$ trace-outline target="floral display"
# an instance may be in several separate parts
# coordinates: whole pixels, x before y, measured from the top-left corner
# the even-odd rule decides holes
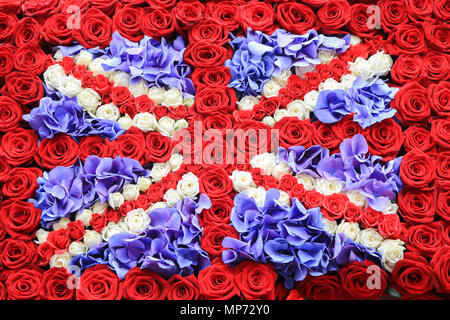
[[[450,298],[450,142],[450,14],[448,1],[371,0],[365,1],[337,0],[233,0],[111,0],[107,1],[61,0],[0,1],[0,300],[286,300],[421,299],[444,300]]]

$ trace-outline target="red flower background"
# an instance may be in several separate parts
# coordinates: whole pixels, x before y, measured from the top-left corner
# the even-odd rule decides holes
[[[450,295],[450,29],[450,0],[383,0],[379,1],[313,0],[298,1],[270,0],[263,1],[131,0],[1,0],[0,6],[0,299],[227,299],[237,296],[246,299],[378,299],[386,295],[386,289],[391,286],[406,299],[442,299]],[[38,177],[46,170],[59,166],[68,166],[92,154],[103,156],[122,155],[143,162],[168,160],[174,143],[159,134],[144,134],[138,130],[130,130],[113,142],[95,136],[83,138],[79,144],[62,133],[38,143],[38,136],[21,117],[37,106],[44,95],[41,75],[53,61],[50,49],[56,45],[68,45],[75,41],[88,48],[108,46],[115,30],[131,41],[138,41],[144,36],[173,38],[180,34],[190,41],[183,58],[194,68],[192,79],[197,91],[196,101],[192,109],[177,109],[170,114],[175,119],[198,117],[204,120],[206,128],[256,128],[263,125],[260,120],[291,100],[291,96],[302,96],[314,87],[321,73],[324,78],[343,75],[342,65],[332,65],[330,70],[321,70],[305,82],[291,83],[279,97],[266,99],[250,114],[236,110],[236,97],[233,89],[226,87],[231,77],[228,68],[223,67],[225,60],[230,58],[229,33],[244,34],[248,27],[270,34],[279,27],[299,35],[313,28],[325,33],[349,32],[363,38],[363,44],[342,57],[349,60],[354,56],[365,56],[382,48],[396,59],[391,74],[392,84],[401,88],[392,103],[399,123],[390,118],[364,130],[347,116],[333,125],[288,118],[276,123],[282,147],[318,144],[335,151],[342,140],[364,131],[371,152],[388,160],[403,154],[400,174],[404,187],[399,196],[399,218],[395,215],[383,216],[376,210],[347,206],[348,199],[339,195],[325,196],[313,191],[306,191],[289,179],[274,181],[257,170],[249,169],[258,185],[280,188],[303,200],[307,207],[321,206],[326,216],[360,222],[367,227],[376,227],[383,236],[396,236],[406,243],[407,253],[390,274],[382,272],[379,289],[371,290],[365,286],[371,262],[351,263],[338,272],[317,277],[308,277],[289,292],[279,283],[272,266],[247,261],[232,269],[220,260],[224,236],[238,237],[236,231],[228,225],[234,192],[229,176],[231,168],[183,165],[177,177],[168,175],[161,185],[153,185],[144,201],[157,202],[182,173],[193,172],[200,177],[200,191],[212,198],[212,207],[199,217],[204,230],[201,245],[214,262],[197,276],[175,276],[167,280],[152,272],[135,268],[122,281],[108,267],[99,265],[90,268],[82,275],[78,289],[68,288],[69,272],[62,268],[42,268],[55,250],[67,248],[71,240],[82,238],[84,229],[73,222],[67,230],[51,233],[52,247],[38,246],[33,242],[40,220],[40,211],[25,200],[35,195]],[[128,104],[130,93],[118,87],[112,89],[104,78],[83,79],[130,113],[151,109],[160,119],[167,110],[160,110],[144,99]],[[107,221],[117,221],[122,213],[111,211],[108,216],[93,217],[92,228],[101,230]],[[375,19],[380,28],[369,28],[367,22],[371,17],[367,8],[376,4]],[[67,22],[79,13],[79,28],[70,29]],[[62,62],[66,70],[75,68],[68,61]],[[80,12],[70,11],[75,5]]]

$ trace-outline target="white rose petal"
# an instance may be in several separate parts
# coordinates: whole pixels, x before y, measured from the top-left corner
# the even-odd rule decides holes
[[[342,233],[353,241],[355,242],[359,242],[360,232],[360,228],[358,224],[359,223],[349,222],[342,220],[340,224],[337,227],[336,232],[337,234]]]
[[[140,191],[143,192],[147,191],[150,186],[152,183],[151,179],[146,177],[139,177],[137,183],[138,186]]]
[[[183,175],[181,180],[177,182],[177,190],[179,194],[183,197],[188,197],[194,199],[195,199],[199,192],[199,182],[198,177],[197,177],[191,172],[188,173]]]
[[[167,190],[163,198],[167,203],[169,207],[173,207],[178,201],[182,199],[178,191],[174,189],[171,189]]]
[[[298,183],[303,185],[303,187],[307,190],[314,190],[316,187],[316,179],[313,177],[307,174],[298,174],[296,177],[298,181]]]
[[[254,106],[260,102],[260,100],[258,97],[254,96],[244,96],[241,100],[237,102],[238,108],[240,110],[252,110]]]
[[[130,116],[127,113],[125,116],[121,117],[118,121],[118,122],[120,126],[123,130],[129,130],[133,125],[134,127],[134,123]]]
[[[164,93],[164,98],[162,102],[161,101],[161,105],[168,106],[178,106],[183,104],[183,99],[182,92],[177,88],[171,88]]]
[[[64,268],[68,269],[72,255],[68,252],[64,252],[66,253],[58,254],[54,254],[50,259],[49,264],[50,268]]]
[[[255,155],[250,161],[250,165],[254,168],[260,168],[264,174],[269,175],[271,175],[274,168],[275,168],[277,160],[277,156],[273,153],[266,153],[268,152],[257,155]]]
[[[234,190],[238,192],[242,192],[247,189],[251,187],[256,187],[256,185],[253,180],[251,172],[234,170],[232,173],[231,177],[230,177],[233,183]]]
[[[78,103],[87,111],[92,114],[95,114],[96,112],[97,107],[99,106],[101,102],[101,98],[98,93],[93,90],[89,88],[84,88],[76,95]]]
[[[86,50],[81,50],[80,53],[75,56],[74,60],[75,64],[79,65],[83,65],[87,67],[92,63],[93,59],[93,55],[89,52]]]
[[[368,228],[363,230],[360,232],[360,237],[359,242],[366,247],[370,248],[374,248],[377,249],[383,241],[383,238],[376,230],[372,228]]]
[[[117,72],[112,72],[109,77],[109,80],[114,83],[114,87],[124,87],[128,88],[130,83],[130,79],[131,75],[125,72],[121,71],[115,71]]]
[[[316,191],[324,195],[328,196],[332,194],[339,193],[340,193],[343,187],[343,183],[342,182],[329,180],[322,178],[320,178],[316,180]]]
[[[102,243],[103,241],[102,236],[100,233],[93,230],[87,230],[83,238],[83,242],[89,249],[98,245]]]
[[[382,254],[382,261],[385,268],[388,272],[392,272],[397,262],[403,259],[405,247],[403,245],[405,243],[400,240],[385,239],[380,245],[377,250]]]
[[[150,217],[142,208],[138,208],[129,212],[128,213],[124,220],[124,224],[125,228],[128,232],[135,234],[139,234],[144,231],[145,231],[148,226],[151,222]]]
[[[150,88],[149,87],[148,94],[149,97],[155,104],[160,105],[163,100],[164,100],[165,96],[165,91],[163,88],[159,88],[155,86]]]
[[[263,94],[268,98],[273,97],[277,97],[281,88],[281,87],[276,81],[272,80],[269,80],[264,84],[263,89]]]
[[[165,176],[169,174],[170,170],[170,166],[167,161],[163,163],[154,163],[150,173],[150,175],[155,182],[158,181],[162,180]]]
[[[134,97],[138,97],[144,95],[148,95],[148,89],[147,84],[145,80],[142,79],[137,82],[138,83],[132,84],[130,84],[129,87],[130,92]]]
[[[85,254],[88,250],[88,248],[83,242],[79,241],[73,241],[69,246],[68,250],[71,255],[74,256]]]
[[[118,107],[117,107],[112,103],[108,104],[105,104],[100,106],[96,111],[96,117],[100,119],[105,119],[113,121],[117,121],[120,117],[120,112]]]
[[[68,76],[63,78],[62,77],[57,89],[61,92],[61,93],[69,98],[73,98],[74,97],[79,93],[81,92],[82,88],[82,82],[71,75]]]
[[[51,66],[43,73],[44,80],[48,89],[52,90],[56,90],[60,84],[63,80],[63,78],[66,78],[66,74],[63,68],[60,64],[55,64]]]
[[[90,225],[90,223],[93,213],[94,212],[88,209],[84,209],[82,212],[77,214],[76,217],[76,221],[82,221],[82,222],[85,227],[89,227]]]
[[[150,113],[147,112],[143,113],[138,113],[134,116],[133,121],[134,125],[141,130],[145,132],[153,131],[156,130],[157,126],[157,121],[155,115],[154,115]]]

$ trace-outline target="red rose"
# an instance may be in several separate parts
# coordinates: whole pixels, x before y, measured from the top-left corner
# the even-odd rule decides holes
[[[274,270],[273,265],[258,263],[254,261],[245,261],[238,264],[234,270],[235,283],[240,292],[240,296],[246,300],[275,300],[275,284],[277,279],[277,275]]]
[[[38,138],[36,131],[19,128],[15,130],[7,132],[1,139],[0,148],[0,155],[3,155],[8,163],[13,166],[19,166],[23,164],[28,163],[33,157],[37,150]]]
[[[107,222],[105,215],[97,213],[94,213],[92,216],[90,223],[93,229],[98,232],[101,232],[105,226],[106,226]]]
[[[81,277],[79,279],[79,287],[76,293],[76,300],[119,300],[122,298],[123,288],[122,283],[115,273],[106,265],[99,264],[85,270]]]
[[[352,4],[351,9],[350,20],[348,24],[348,28],[351,32],[360,37],[366,37],[368,38],[374,36],[378,29],[372,27],[372,29],[369,25],[371,21],[369,19],[371,11],[369,10],[370,5],[365,3]]]
[[[172,14],[173,14],[175,18],[176,28],[179,33],[183,35],[186,30],[190,29],[198,23],[204,16],[205,10],[205,5],[198,1],[192,1],[188,2],[184,1],[180,1],[172,10]]]
[[[131,158],[136,160],[143,164],[145,160],[145,155],[146,151],[145,147],[146,143],[144,134],[139,129],[135,128],[128,131],[124,134],[118,137],[115,143],[114,148],[114,154],[123,157]]]
[[[221,1],[216,3],[212,2],[208,2],[207,5],[209,11],[212,17],[218,20],[230,31],[234,31],[239,28],[238,10],[239,6],[235,1]]]
[[[17,16],[13,14],[9,14],[6,12],[0,11],[0,21],[2,21],[2,23],[0,29],[0,42],[3,43],[9,43],[12,38],[14,34],[15,27],[18,21]]]
[[[432,269],[427,260],[419,254],[412,252],[405,252],[403,259],[397,262],[392,272],[392,280],[394,283],[394,288],[398,290],[403,295],[417,296],[433,290],[433,274]]]
[[[112,20],[100,10],[95,8],[91,8],[84,12],[81,16],[80,28],[75,28],[73,31],[73,38],[86,48],[92,48],[98,46],[102,48],[108,46],[111,40],[112,28]]]
[[[11,167],[4,156],[0,155],[0,182],[8,181],[6,180],[9,178]]]
[[[436,163],[436,171],[438,180],[444,180],[442,181],[450,180],[450,169],[449,171],[450,165],[450,151],[446,151],[444,152],[439,152],[437,156]]]
[[[309,277],[303,281],[299,282],[298,288],[302,296],[308,299],[319,300],[341,300],[343,295],[341,283],[338,276],[326,274],[321,276]]]
[[[363,133],[363,129],[362,128],[358,123],[353,121],[353,116],[351,115],[347,115],[342,118],[338,123],[334,125],[334,128],[337,136],[341,141],[348,138],[351,138],[357,134],[361,134]]]
[[[40,289],[42,281],[42,271],[38,268],[29,267],[22,269],[10,273],[6,281],[6,286],[9,300],[39,300]]]
[[[22,119],[22,110],[19,104],[18,104],[12,99],[6,96],[0,96],[0,131],[7,132],[12,131],[18,127],[20,122]]]
[[[415,150],[419,150],[425,153],[432,154],[436,154],[436,147],[432,137],[429,131],[421,127],[417,126],[412,126],[408,128],[403,132],[404,140],[404,145],[405,151],[409,152]]]
[[[202,20],[189,31],[189,42],[199,42],[204,41],[216,44],[221,46],[226,44],[229,40],[229,31],[226,27],[221,24],[221,22],[213,18],[208,17]]]
[[[66,252],[71,242],[71,241],[68,230],[66,229],[59,229],[55,231],[52,231],[48,234],[46,242],[50,244],[55,250],[56,253],[62,253]]]
[[[104,212],[107,222],[107,223],[111,222],[118,223],[121,217],[120,211],[118,210],[113,209],[109,209],[105,211]],[[149,208],[151,204],[148,200],[145,205],[141,205],[141,204],[143,200],[141,199],[146,199],[146,197],[144,194],[140,194],[136,200],[135,202],[136,206],[143,208]]]
[[[23,2],[22,7],[23,14],[26,16],[30,16],[35,17],[35,16],[45,18],[43,17],[51,16],[58,8],[59,0],[28,0]]]
[[[229,68],[222,66],[211,68],[196,68],[192,74],[191,78],[196,88],[199,89],[200,86],[227,86],[231,78],[231,74]]]
[[[44,72],[47,66],[48,58],[42,49],[38,47],[26,45],[20,48],[16,51],[14,56],[15,60],[14,65],[16,70],[24,72],[29,72],[33,73],[40,74]]]
[[[117,10],[116,9],[112,22],[113,32],[117,30],[123,37],[131,41],[136,42],[140,41],[144,35],[141,29],[139,21],[139,17],[142,16],[142,10],[134,7],[127,5]]]
[[[427,77],[430,81],[438,81],[445,80],[449,79],[450,75],[450,56],[441,52],[435,51],[428,51],[423,58],[423,76]]]
[[[322,204],[325,210],[323,213],[331,220],[341,219],[344,213],[347,208],[347,203],[349,202],[348,197],[344,194],[339,193],[335,193],[327,196],[324,196]]]
[[[202,249],[206,251],[212,259],[213,258],[220,256],[225,249],[222,245],[222,242],[225,237],[229,237],[237,239],[239,238],[239,234],[231,225],[221,224],[215,225],[207,225],[203,230],[203,235],[201,238],[201,245]]]
[[[278,4],[277,9],[277,20],[281,27],[289,32],[296,34],[303,34],[312,29],[317,28],[317,24],[316,17],[315,13],[311,9],[311,8],[301,3],[295,2],[286,2]]]
[[[199,287],[200,291],[201,299],[210,300],[228,300],[238,294],[239,290],[236,286],[234,279],[233,271],[230,267],[219,260],[215,260],[210,266],[200,271],[198,277]]]
[[[145,35],[157,39],[170,36],[174,32],[175,28],[175,21],[174,17],[170,12],[163,8],[159,9],[154,9],[152,6],[151,10],[145,9],[142,15],[140,16],[139,21],[141,29]]]
[[[307,209],[312,208],[321,207],[324,200],[324,196],[320,193],[316,191],[311,190],[310,192],[309,190],[304,193],[304,204]]]
[[[233,200],[228,196],[223,195],[219,198],[212,198],[211,200],[212,204],[210,208],[201,212],[199,216],[199,221],[202,226],[206,226],[212,224],[226,224],[230,223],[230,217],[231,211],[234,206]]]
[[[416,22],[421,22],[425,20],[429,20],[431,17],[433,10],[433,0],[423,0],[419,1],[415,0],[405,0],[405,3],[406,11],[411,21]]]
[[[442,81],[437,84],[431,84],[428,88],[428,98],[430,102],[431,108],[434,113],[439,116],[446,117],[450,117],[450,82],[446,81]]]
[[[68,45],[73,42],[72,29],[68,28],[68,23],[69,15],[62,13],[57,13],[51,15],[47,17],[43,26],[42,31],[43,36],[46,42],[56,45]]]
[[[4,240],[0,243],[0,265],[5,268],[12,269],[18,269],[22,268],[26,265],[33,263],[36,257],[36,245],[31,241],[26,241],[18,239],[9,238]]]
[[[79,144],[80,150],[80,160],[85,161],[87,157],[91,155],[95,155],[101,158],[107,157],[111,157],[113,153],[112,146],[111,142],[107,139],[103,138],[99,136],[89,136],[81,139]],[[119,138],[123,136],[122,134]]]
[[[51,268],[43,273],[42,282],[40,289],[40,295],[42,299],[49,300],[70,300],[74,299],[75,295],[75,291],[73,288],[69,288],[68,284],[72,276],[65,268]]]
[[[311,71],[313,72],[307,72],[304,74],[305,80],[305,81],[309,83],[311,91],[312,90],[318,90],[319,86],[322,82],[322,77],[320,73],[316,71]],[[344,63],[347,63],[343,61],[341,61]]]
[[[384,237],[393,238],[397,238],[401,228],[400,217],[396,214],[386,214],[381,217],[381,218],[378,224],[378,230],[380,234]]]
[[[314,129],[314,133],[312,137],[312,142],[316,145],[320,145],[325,148],[329,149],[333,153],[338,151],[341,140],[335,133],[335,126],[331,124],[327,124],[317,121],[312,123]]]
[[[439,224],[438,225],[436,222],[428,224],[422,224],[414,226],[409,227],[408,231],[407,240],[407,250],[412,251],[419,252],[423,256],[431,258],[442,246],[444,242],[442,235],[442,230]]]
[[[14,34],[14,41],[16,46],[20,48],[25,45],[38,45],[42,37],[41,31],[41,27],[35,19],[30,17],[27,17],[22,19],[16,24]]]
[[[431,122],[431,136],[438,146],[444,150],[446,150],[450,149],[450,120],[448,119],[436,119]]]
[[[363,210],[358,206],[350,202],[347,202],[347,206],[344,212],[343,213],[343,217],[345,221],[354,222],[359,222],[361,219],[363,214]]]
[[[233,116],[229,114],[215,113],[206,117],[203,121],[203,129],[204,131],[211,130],[219,130],[222,135],[224,135],[225,134],[227,129],[232,129],[234,124],[234,120]],[[205,137],[210,138],[209,133],[205,133]],[[211,131],[211,136],[215,136],[216,135],[212,132]]]
[[[301,120],[297,117],[284,117],[279,121],[275,123],[274,129],[279,130],[280,146],[286,148],[293,146],[302,146],[306,148],[310,147],[312,143],[312,137],[314,129],[309,119],[307,120]]]
[[[425,37],[423,31],[421,27],[414,24],[403,24],[396,27],[388,36],[386,45],[389,53],[392,55],[411,54],[421,54],[425,52],[427,48],[425,41]]]
[[[136,209],[136,203],[133,201],[126,201],[120,206],[119,211],[119,212],[122,217],[126,217],[128,213],[129,212],[135,209]]]
[[[201,193],[205,193],[211,197],[219,197],[230,193],[233,189],[233,184],[227,173],[221,168],[216,167],[206,171],[201,175],[199,179],[200,191]]]
[[[80,220],[76,220],[78,221],[72,221],[68,223],[67,228],[68,233],[71,240],[77,241],[82,239],[85,233],[85,229],[82,221]]]
[[[167,294],[168,290],[168,284],[166,280],[161,277],[157,274],[151,271],[142,269],[135,267],[127,272],[123,284],[124,299],[135,300],[164,300]]]
[[[374,287],[370,286],[370,277],[372,273],[368,271],[368,268],[372,266],[377,266],[371,261],[364,261],[363,263],[359,262],[352,262],[347,265],[338,272],[339,274],[344,292],[350,299],[364,299],[379,300],[387,288],[387,282],[388,276],[385,271],[378,267],[376,271],[381,277],[377,277],[377,282]]]
[[[174,146],[170,138],[162,135],[158,132],[149,132],[146,137],[146,144],[145,142],[146,150],[146,162],[164,162],[169,160],[172,154],[172,151]]]
[[[0,300],[6,300],[7,298],[7,291],[6,287],[4,283],[0,281]]]
[[[414,224],[423,224],[432,222],[434,219],[435,210],[434,197],[434,191],[424,191],[416,189],[403,188],[399,194],[398,198],[399,212],[402,217],[409,223]]]
[[[339,81],[343,75],[347,74],[348,72],[348,63],[340,59],[332,59],[328,65],[330,68],[333,75],[333,78],[337,81]]]
[[[228,112],[234,109],[236,104],[237,99],[235,93],[234,89],[230,88],[226,86],[220,86],[216,87],[206,87],[197,92],[194,107],[197,112],[203,115],[210,115],[216,112]]]
[[[43,97],[43,86],[41,80],[35,74],[31,73],[26,73],[15,71],[6,76],[4,85],[1,90],[1,93],[10,97],[16,101],[20,104],[25,106],[34,105]]]
[[[14,67],[14,54],[15,50],[18,50],[16,48],[8,44],[0,44],[0,78],[6,77],[9,74],[13,71]]]
[[[423,25],[425,36],[429,46],[434,49],[439,51],[446,52],[446,53],[450,52],[450,35],[449,37],[450,26],[447,24],[443,24],[438,22],[436,23],[424,23]]]
[[[395,62],[391,70],[391,75],[393,80],[399,84],[403,85],[416,79],[419,78],[422,73],[422,58],[417,55],[401,55]]]
[[[409,82],[398,91],[394,99],[391,103],[391,107],[397,110],[396,116],[400,121],[402,125],[407,126],[424,123],[428,120],[431,114],[430,104],[428,97],[427,89],[418,82]]]
[[[301,203],[305,202],[305,199],[306,191],[303,185],[301,184],[296,184],[290,191],[289,189],[289,194],[291,198],[297,198]],[[319,200],[322,201],[322,199]],[[313,206],[308,206],[311,207]]]
[[[35,208],[33,203],[15,200],[7,200],[2,203],[0,210],[0,223],[9,235],[15,238],[30,239],[34,238],[35,233],[40,221],[41,214],[39,209]]]
[[[432,265],[434,275],[437,280],[437,291],[446,294],[450,293],[450,262],[449,264],[450,258],[450,246],[443,246],[435,253],[430,263],[431,267]]]
[[[42,175],[42,171],[37,168],[25,168],[15,167],[11,172],[11,178],[3,184],[2,190],[2,194],[12,199],[22,200],[34,197],[36,189],[38,188],[38,185],[36,179]]]
[[[158,9],[162,8],[167,9],[169,9],[173,7],[177,4],[178,1],[176,0],[145,0],[145,2],[149,4],[152,8]]]
[[[289,291],[289,293],[285,299],[286,300],[290,301],[291,300],[305,300],[305,299],[302,294],[301,294],[299,290],[295,289],[293,289]]]
[[[216,67],[223,66],[224,62],[228,59],[229,55],[227,49],[221,46],[205,41],[190,43],[186,48],[184,55],[184,59],[186,62],[194,67]]]
[[[401,126],[397,123],[391,118],[375,123],[375,124],[365,129],[363,134],[367,141],[370,153],[376,155],[383,157],[383,161],[388,161],[394,159],[398,154],[401,148],[403,143],[403,139],[402,130]]]
[[[35,157],[36,162],[42,167],[49,169],[54,168],[58,166],[70,166],[74,164],[78,159],[80,155],[80,151],[79,146],[71,137],[63,133],[58,133],[51,139],[46,138],[39,143],[38,153]]]
[[[267,3],[259,2],[250,2],[243,5],[240,5],[238,9],[239,11],[239,22],[244,31],[247,32],[247,29],[250,28],[254,31],[260,31],[266,34],[271,34],[275,31],[276,27],[275,20],[276,16],[275,11],[271,5]]]
[[[153,203],[161,201],[162,198],[163,200],[164,194],[163,189],[161,184],[153,184],[147,189],[146,194],[149,198],[152,204]]]
[[[186,277],[182,277],[178,274],[171,277],[168,281],[168,287],[169,287],[167,295],[167,300],[197,300],[199,296],[198,280],[194,275],[190,275]]]
[[[55,249],[47,242],[43,242],[37,249],[37,265],[40,266],[44,267],[48,266],[51,258],[55,253]]]
[[[295,75],[291,75],[288,79],[287,85],[286,87],[289,92],[290,96],[294,98],[295,99],[303,99],[304,97],[310,90],[311,89],[309,85],[306,81]],[[324,67],[319,67],[322,65],[317,65],[317,69],[320,73],[320,68],[326,68],[326,66]]]
[[[351,8],[349,4],[346,0],[332,0],[327,2],[324,6],[319,9],[317,15],[319,21],[319,25],[322,31],[325,31],[329,33],[337,31],[344,26],[350,21],[351,15]]]
[[[95,8],[100,10],[106,14],[106,15],[111,16],[113,15],[118,1],[114,0],[89,0],[89,3],[92,8]]]
[[[281,178],[278,185],[278,188],[283,191],[288,192],[290,191],[298,185],[298,183],[297,178],[296,178],[290,174],[286,174],[281,177]]]
[[[432,186],[436,178],[436,174],[435,169],[436,167],[435,160],[426,154],[422,152],[416,150],[407,153],[402,159],[400,170],[400,176],[404,184],[411,187],[420,189],[427,190]]]
[[[375,210],[370,207],[367,207],[363,212],[363,217],[362,215],[361,221],[364,227],[367,228],[373,228],[377,227],[383,216],[383,213]]]

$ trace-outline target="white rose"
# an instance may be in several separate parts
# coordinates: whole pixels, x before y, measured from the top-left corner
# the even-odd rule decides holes
[[[102,65],[107,60],[105,60],[101,58],[97,58],[92,61],[93,62],[89,65],[88,69],[93,72],[94,75],[102,75],[108,78],[110,77],[111,73],[112,72],[109,72],[105,71]]]
[[[323,90],[332,90],[341,89],[342,87],[339,82],[332,78],[329,78],[327,79],[319,85],[319,92]]]
[[[148,95],[149,97],[155,104],[160,105],[163,100],[164,100],[165,96],[165,91],[163,88],[159,88],[156,86],[152,87],[150,87],[148,91]]]
[[[154,115],[150,113],[146,112],[144,113],[138,113],[134,116],[133,121],[134,125],[141,130],[145,132],[154,131],[157,127],[157,121],[155,115]]]
[[[314,190],[316,186],[316,179],[313,177],[307,174],[305,174],[301,173],[303,174],[298,174],[296,177],[298,181],[298,183],[303,185],[303,187],[307,190]]]
[[[362,58],[363,57],[359,57],[354,61],[356,62],[350,62],[349,65],[349,69],[351,73],[355,76],[360,76],[364,79],[366,80],[371,78],[375,75],[372,69],[372,65],[369,61]]]
[[[176,122],[177,121],[167,116],[164,116],[159,119],[157,126],[158,131],[162,134],[167,136],[172,137],[175,131],[176,127],[175,128]]]
[[[61,50],[59,48],[54,55],[54,59],[59,62],[60,61],[64,58],[64,57]]]
[[[290,112],[286,109],[277,109],[274,114],[273,117],[276,122],[277,122],[284,118],[284,117],[288,117],[292,116]]]
[[[89,88],[84,88],[76,95],[78,103],[86,110],[91,113],[95,115],[97,107],[99,106],[101,102],[101,98],[98,93],[93,90]]]
[[[68,218],[61,218],[60,220],[52,225],[53,230],[56,231],[58,230],[67,228],[68,223],[70,223],[70,219]]]
[[[281,163],[276,164],[271,173],[277,180],[280,180],[284,175],[289,174],[289,175],[293,173],[292,172],[288,165],[284,162],[279,162]]]
[[[266,116],[262,119],[262,123],[263,123],[268,126],[273,127],[275,124],[276,123],[274,118],[271,116]]]
[[[195,102],[194,98],[184,98],[183,101],[183,105],[184,105],[189,108],[192,106],[193,106],[193,105]]]
[[[366,205],[366,200],[365,198],[359,191],[355,190],[350,190],[352,191],[348,191],[346,194],[350,202],[360,207],[365,207]]]
[[[82,91],[82,82],[71,75],[68,76],[63,78],[61,78],[61,82],[59,84],[58,89],[61,93],[69,98],[72,98]]]
[[[181,166],[183,163],[183,157],[181,154],[177,153],[173,153],[171,156],[170,161],[169,159],[170,170],[173,172],[177,171]]]
[[[334,50],[331,50],[323,49],[318,52],[318,57],[321,61],[322,64],[327,64],[329,63],[336,57],[335,54]]]
[[[137,183],[138,186],[140,191],[143,192],[147,191],[150,186],[152,183],[151,179],[146,177],[139,177]]]
[[[256,155],[251,159],[250,164],[253,168],[260,168],[264,174],[269,175],[271,175],[273,170],[275,167],[277,160],[277,156],[273,153],[266,153],[268,152],[257,155]]]
[[[107,203],[103,203],[97,202],[91,207],[91,209],[93,213],[103,213],[108,207],[107,208]]]
[[[170,189],[166,191],[163,198],[167,203],[169,207],[171,207],[175,206],[178,201],[182,199],[178,191],[174,189]]]
[[[330,234],[333,235],[337,234],[336,233],[337,227],[337,222],[334,220],[330,220],[325,217],[322,217],[322,221],[325,226],[325,231]]]
[[[130,82],[129,88],[130,92],[134,97],[138,97],[143,95],[147,95],[148,93],[148,89],[147,84],[145,80],[142,79],[137,82],[138,83],[132,84]]]
[[[337,234],[342,233],[353,241],[355,242],[359,242],[360,232],[360,228],[358,224],[359,223],[349,222],[342,220],[340,224],[337,227],[336,232]]]
[[[165,176],[169,174],[170,170],[170,166],[167,161],[163,163],[154,163],[150,173],[150,175],[155,182],[158,181],[162,180]]]
[[[280,192],[280,196],[277,202],[284,206],[289,207],[290,207],[290,199],[289,194],[283,191],[278,191]]]
[[[313,90],[309,92],[304,96],[304,102],[310,112],[311,112],[315,109],[317,101],[318,95],[319,97],[319,92],[315,90]]]
[[[199,179],[191,172],[188,173],[183,175],[181,180],[177,182],[177,190],[179,194],[183,197],[188,197],[194,199],[195,199],[197,195],[199,192]]]
[[[310,112],[309,108],[304,101],[300,100],[294,100],[287,105],[287,109],[291,115],[296,116],[301,120],[309,119],[310,116]]]
[[[50,268],[64,268],[68,269],[72,255],[68,252],[64,252],[66,253],[58,254],[54,254],[50,259],[49,264]]]
[[[60,64],[55,64],[51,66],[43,73],[44,80],[48,89],[52,90],[56,90],[60,84],[63,80],[63,78],[66,78],[66,74],[63,68]]]
[[[346,74],[341,77],[341,82],[342,89],[346,90],[353,87],[353,84],[357,77],[355,75],[351,74]]]
[[[130,83],[130,79],[131,75],[125,72],[121,71],[115,71],[117,72],[112,72],[109,77],[109,80],[113,83],[115,87],[126,87],[128,88]]]
[[[120,118],[120,112],[118,107],[117,107],[112,103],[108,104],[105,104],[100,106],[96,111],[96,117],[100,119],[105,119],[109,120],[116,121]]]
[[[133,120],[131,118],[127,113],[125,116],[121,117],[118,121],[118,122],[120,126],[123,130],[129,130],[134,124]]]
[[[187,120],[183,119],[180,119],[176,121],[175,126],[175,131],[186,128],[189,126],[189,122],[188,124]]]
[[[38,244],[42,244],[42,243],[46,242],[49,232],[43,229],[39,229],[36,233],[37,242]]]
[[[350,37],[350,46],[351,46],[361,43],[361,38],[353,34],[351,34]]]
[[[380,245],[377,250],[382,254],[382,261],[385,268],[388,272],[392,272],[397,262],[403,259],[405,247],[403,245],[405,243],[400,240],[385,239]]]
[[[366,247],[371,248],[375,248],[375,249],[379,247],[383,240],[383,238],[375,229],[371,228],[363,229],[360,233],[360,237],[359,242]]]
[[[396,214],[398,210],[398,205],[389,201],[382,213],[386,215],[387,214]]]
[[[322,178],[320,178],[316,180],[316,191],[324,195],[328,196],[332,194],[339,193],[340,193],[343,187],[343,183],[338,181],[329,180]]]
[[[89,248],[95,247],[103,242],[102,237],[102,236],[100,233],[93,230],[87,230],[83,238],[83,243]]]
[[[79,65],[83,65],[87,67],[92,63],[93,59],[93,55],[89,52],[86,50],[81,50],[80,53],[75,56],[74,60],[75,64]]]
[[[125,200],[128,201],[133,201],[137,199],[140,193],[140,190],[138,185],[134,184],[128,184],[123,186],[122,195],[123,195]]]
[[[93,213],[92,211],[88,209],[85,209],[81,211],[83,212],[77,214],[76,217],[76,221],[82,221],[83,225],[86,227],[90,226],[90,223]]]
[[[260,102],[260,100],[258,97],[254,96],[244,96],[241,100],[237,102],[238,108],[240,110],[252,110],[254,106]]]
[[[148,211],[150,212],[156,209],[158,209],[167,208],[168,206],[166,202],[164,202],[160,201],[162,202],[157,202],[155,203],[150,207]]]
[[[266,193],[267,193],[266,189],[263,187],[259,187],[255,188],[249,188],[244,191],[244,192],[247,196],[252,197],[255,199],[255,204],[256,202],[257,206],[261,207],[264,205]]]
[[[128,213],[124,220],[124,224],[125,228],[129,233],[138,234],[146,230],[151,221],[149,215],[142,208],[138,208],[129,212]]]
[[[82,242],[80,241],[73,241],[69,246],[68,250],[71,255],[74,256],[85,254],[88,250],[87,246]]]
[[[393,63],[393,59],[392,58],[389,54],[385,54],[381,51],[382,52],[377,52],[376,54],[371,56],[368,60],[372,67],[373,73],[374,71],[374,76],[378,77],[382,77],[387,75],[390,71],[392,67]]]
[[[268,98],[273,97],[277,97],[281,87],[276,81],[272,80],[269,80],[264,84],[263,89],[263,94]]]
[[[233,183],[234,190],[238,191],[236,192],[241,192],[251,187],[256,187],[256,185],[253,180],[251,172],[234,170],[232,173],[231,177],[230,177]]]
[[[276,81],[282,88],[287,86],[287,83],[289,78],[292,74],[293,73],[289,70],[282,70],[279,76],[275,77],[276,76],[272,76],[272,80]]]
[[[109,222],[103,229],[101,232],[102,238],[105,242],[109,241],[110,238],[114,235],[127,232],[126,231],[126,230],[121,227],[120,225],[116,224],[113,222]]]
[[[168,106],[178,106],[183,104],[183,99],[182,92],[177,88],[171,88],[164,93],[164,98],[162,102],[161,101],[161,105]]]
[[[311,72],[314,71],[315,67],[315,65],[313,64],[309,64],[308,66],[304,66],[300,67],[299,66],[295,67],[295,74],[300,77],[304,78],[304,76],[307,72]]]

